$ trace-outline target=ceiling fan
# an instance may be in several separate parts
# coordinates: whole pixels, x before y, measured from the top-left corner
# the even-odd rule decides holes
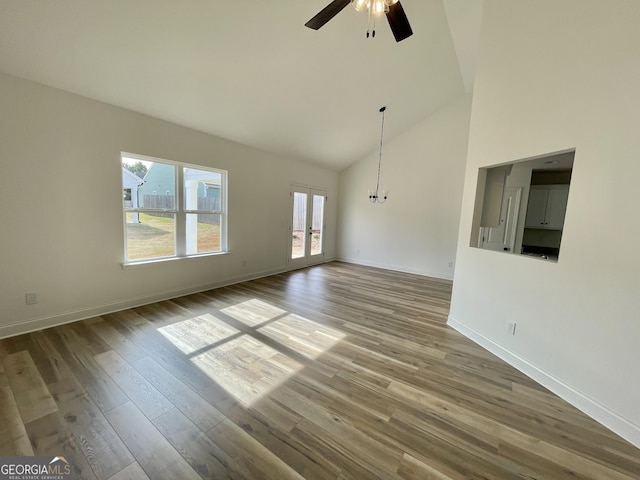
[[[367,39],[370,35],[375,38],[375,19],[385,13],[396,42],[400,42],[413,34],[410,24],[402,6],[398,0],[334,0],[304,25],[316,31],[323,26],[346,7],[350,3],[352,3],[357,12],[367,10],[369,15],[369,28],[367,31]]]

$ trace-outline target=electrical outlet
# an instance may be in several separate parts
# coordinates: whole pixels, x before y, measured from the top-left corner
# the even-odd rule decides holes
[[[28,306],[29,305],[37,304],[37,294],[32,292],[30,293],[26,293],[25,296],[25,302]]]
[[[449,268],[453,268],[454,265],[453,262],[448,262],[448,264]]]
[[[511,335],[515,335],[516,331],[516,322],[509,321],[507,325],[507,330]]]

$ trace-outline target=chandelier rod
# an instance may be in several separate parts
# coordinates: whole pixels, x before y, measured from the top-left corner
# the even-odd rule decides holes
[[[378,194],[380,177],[381,167],[382,149],[383,145],[384,123],[386,106],[382,106],[379,111],[382,113],[381,130],[379,150],[379,161],[377,178],[376,191],[376,197]]]
[[[381,169],[382,150],[383,146],[384,130],[385,114],[386,106],[382,106],[379,111],[382,113],[381,126],[380,141],[379,148],[378,163],[377,180],[375,190],[369,190],[369,201],[372,203],[385,203],[388,197],[388,191],[382,191],[382,196],[379,196]]]

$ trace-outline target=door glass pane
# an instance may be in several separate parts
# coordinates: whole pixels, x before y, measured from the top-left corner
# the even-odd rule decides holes
[[[306,236],[306,218],[307,194],[298,192],[294,192],[293,199],[293,211],[292,234],[291,258],[294,259],[300,258],[305,256]]]
[[[322,253],[323,227],[324,201],[326,197],[318,195],[313,195],[312,225],[311,234],[311,255],[318,255]]]
[[[126,226],[127,260],[139,260],[163,257],[175,256],[175,214],[171,213],[151,212],[126,212]]]

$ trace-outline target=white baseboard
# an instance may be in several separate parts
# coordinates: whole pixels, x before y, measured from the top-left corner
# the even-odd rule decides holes
[[[198,286],[155,294],[150,296],[141,297],[62,313],[12,324],[0,326],[0,339],[27,333],[111,313],[148,304],[214,289],[285,272],[286,267],[259,272]]]
[[[336,260],[342,262],[365,266],[378,268],[413,274],[453,281],[453,273],[449,274],[445,274],[440,272],[435,272],[412,268],[404,266],[384,263],[380,262],[370,262],[355,258],[343,257],[337,257]]]
[[[548,373],[521,357],[506,349],[492,340],[450,315],[447,324],[462,334],[545,387],[601,424],[636,446],[640,449],[640,427],[583,393]]]

